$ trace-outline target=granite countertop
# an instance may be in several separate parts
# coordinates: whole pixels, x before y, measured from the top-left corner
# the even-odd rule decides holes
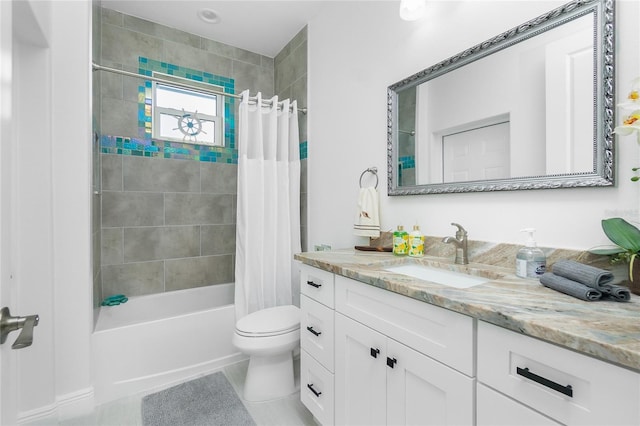
[[[426,256],[422,258],[397,257],[389,253],[356,251],[352,249],[301,253],[294,256],[302,263],[457,312],[518,332],[544,340],[633,370],[640,371],[640,297],[632,294],[630,302],[618,302],[611,300],[586,302],[544,287],[535,279],[523,279],[516,276],[512,267],[505,267],[506,259],[511,263],[516,256],[506,255],[504,248],[498,247],[474,251],[470,245],[470,265],[453,265],[453,257]],[[382,270],[387,267],[406,262],[419,262],[453,270],[463,267],[470,275],[480,275],[490,279],[488,283],[465,289],[458,289]],[[569,252],[547,249],[548,268],[554,259],[575,257]],[[486,260],[492,257],[504,260],[503,262],[477,263],[479,259]]]

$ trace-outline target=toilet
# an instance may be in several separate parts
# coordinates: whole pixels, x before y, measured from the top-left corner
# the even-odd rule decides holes
[[[244,398],[248,401],[265,401],[286,396],[296,391],[294,379],[293,350],[300,346],[300,309],[292,304],[265,309],[251,313],[237,321],[235,332],[232,339],[234,346],[243,353],[249,355],[250,359],[244,387]]]

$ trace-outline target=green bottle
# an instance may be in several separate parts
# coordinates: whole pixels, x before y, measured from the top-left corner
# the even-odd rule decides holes
[[[409,238],[408,233],[404,230],[402,225],[399,225],[393,235],[393,254],[399,256],[404,256],[408,254],[408,243]]]

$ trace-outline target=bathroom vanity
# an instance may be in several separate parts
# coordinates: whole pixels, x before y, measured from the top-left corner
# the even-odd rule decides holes
[[[584,302],[543,287],[537,280],[517,278],[508,268],[480,264],[456,265],[448,259],[427,257],[420,259],[400,258],[384,253],[361,253],[346,250],[297,254],[296,259],[301,262],[301,400],[322,425],[330,424],[537,425],[638,425],[640,421],[640,299],[633,295],[630,304],[608,301]],[[453,271],[454,286],[458,274],[480,278],[482,283],[462,289],[387,270],[402,264]]]

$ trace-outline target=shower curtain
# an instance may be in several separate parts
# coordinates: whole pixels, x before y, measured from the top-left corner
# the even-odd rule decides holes
[[[294,268],[293,254],[300,251],[300,167],[297,104],[288,100],[278,102],[278,96],[271,98],[271,107],[263,107],[261,93],[250,99],[248,90],[242,93],[239,109],[238,150],[238,178],[235,275],[235,296],[236,320],[256,310],[277,306],[292,304],[293,288],[297,288],[297,268]]]

